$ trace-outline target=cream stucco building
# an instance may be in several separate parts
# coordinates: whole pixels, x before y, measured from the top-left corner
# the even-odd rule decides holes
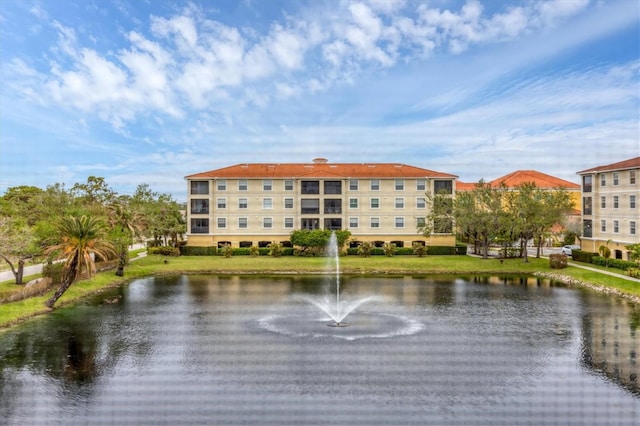
[[[229,244],[233,247],[265,246],[274,241],[288,246],[291,232],[298,229],[318,229],[347,230],[351,232],[351,245],[368,240],[375,244],[394,243],[399,247],[411,247],[414,242],[437,246],[455,246],[454,234],[436,234],[426,238],[417,232],[418,224],[428,218],[430,210],[427,194],[446,192],[454,196],[457,176],[403,164],[391,163],[330,163],[324,159],[316,159],[310,163],[280,163],[240,164],[186,176],[188,193],[187,208],[187,239],[190,246],[220,246]]]
[[[577,172],[581,176],[582,190],[582,217],[583,231],[581,241],[582,250],[596,252],[601,245],[608,245],[613,257],[620,259],[629,260],[629,254],[625,246],[631,244],[640,243],[640,236],[638,228],[640,224],[640,210],[638,204],[640,200],[640,156],[615,163],[596,167]]]

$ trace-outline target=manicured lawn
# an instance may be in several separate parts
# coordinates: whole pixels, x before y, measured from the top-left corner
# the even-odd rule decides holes
[[[258,257],[236,256],[229,258],[218,256],[188,256],[174,257],[147,256],[130,263],[125,270],[125,277],[116,277],[113,271],[101,272],[94,279],[75,282],[55,305],[59,307],[73,303],[85,297],[145,276],[188,273],[223,274],[278,274],[287,273],[304,274],[327,273],[331,260],[323,257],[309,258],[288,256],[277,258],[262,256]],[[479,274],[529,274],[535,272],[555,272],[597,284],[612,286],[629,293],[640,295],[640,287],[637,283],[571,267],[561,270],[551,270],[547,259],[530,258],[530,263],[523,263],[521,259],[508,259],[502,262],[496,259],[484,260],[468,256],[429,256],[422,258],[411,256],[396,256],[392,257],[376,256],[365,258],[354,256],[340,257],[340,269],[342,274],[454,274],[458,275]],[[49,311],[43,305],[49,294],[16,302],[2,304],[0,310],[0,328],[6,327],[26,319]],[[11,282],[0,283],[0,293],[4,290],[18,287]]]

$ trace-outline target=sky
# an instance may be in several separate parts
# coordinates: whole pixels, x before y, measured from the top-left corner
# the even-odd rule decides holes
[[[69,187],[92,176],[102,177],[119,194],[132,194],[139,184],[148,184],[154,191],[171,194],[178,202],[187,199],[184,176],[241,163],[310,162],[319,156],[333,162],[396,162],[457,175],[461,181],[491,180],[516,170],[535,170],[578,183],[577,171],[640,156],[640,5],[635,0],[260,0],[173,1],[132,0],[0,0],[0,195],[9,187],[31,185],[43,188],[59,182]]]

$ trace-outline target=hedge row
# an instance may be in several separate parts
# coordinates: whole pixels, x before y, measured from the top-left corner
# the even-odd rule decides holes
[[[572,260],[587,263],[593,263],[593,257],[598,255],[595,253],[580,250],[576,249],[572,249]]]
[[[629,261],[618,259],[605,258],[600,256],[592,256],[592,263],[596,265],[603,266],[614,267],[612,268],[620,269],[626,271],[633,268],[637,267],[636,263]]]
[[[222,251],[212,246],[203,247],[189,246],[183,246],[179,248],[179,254],[186,256],[204,256],[223,255]],[[456,247],[444,246],[428,246],[428,255],[466,255],[467,247],[465,244],[457,244]],[[174,256],[177,249],[170,247],[154,247],[149,249],[149,254],[156,254]],[[232,256],[238,256],[251,255],[251,248],[234,248],[232,252]],[[414,255],[414,248],[405,247],[400,248],[396,248],[394,254],[397,255]],[[284,247],[282,256],[290,256],[295,254],[295,249]],[[385,256],[383,248],[372,248],[371,255],[376,255]],[[270,248],[259,248],[258,252],[260,256],[269,256]],[[358,248],[347,248],[347,254],[356,256],[358,253]]]

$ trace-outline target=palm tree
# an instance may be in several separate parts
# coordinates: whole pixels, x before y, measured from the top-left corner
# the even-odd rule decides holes
[[[57,226],[58,230],[61,236],[61,241],[57,244],[46,249],[46,254],[60,254],[65,261],[62,283],[53,295],[44,304],[51,309],[55,303],[81,274],[87,272],[90,276],[94,276],[96,272],[93,256],[98,256],[104,259],[117,255],[113,245],[105,240],[105,234],[102,222],[95,218],[88,216],[70,216],[61,218]]]
[[[144,221],[142,215],[137,212],[132,210],[128,205],[122,202],[116,202],[107,206],[108,212],[108,218],[109,224],[114,233],[113,238],[116,244],[119,258],[118,267],[116,271],[117,276],[124,276],[124,267],[127,263],[128,259],[128,246],[133,242],[133,238],[140,235]]]

